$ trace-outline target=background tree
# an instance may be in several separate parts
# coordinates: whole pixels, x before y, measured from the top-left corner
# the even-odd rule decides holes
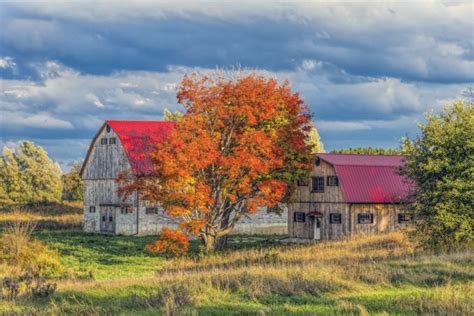
[[[83,201],[83,181],[79,174],[80,173],[81,165],[78,163],[74,163],[69,172],[63,175],[63,188],[62,199],[70,201]]]
[[[19,149],[14,150],[4,147],[0,162],[0,201],[3,205],[14,204],[21,204],[48,201],[60,201],[62,190],[61,170],[58,164],[53,162],[48,156],[45,150],[39,146],[35,146],[31,141],[22,141],[19,145]]]
[[[154,171],[151,175],[137,179],[119,190],[124,195],[129,194],[139,187],[142,199],[161,203],[168,215],[182,219],[177,233],[173,238],[182,240],[182,234],[199,236],[207,252],[213,251],[221,238],[230,233],[236,224],[243,216],[257,212],[263,207],[277,208],[280,202],[288,198],[298,178],[307,173],[311,166],[310,148],[305,141],[311,128],[311,116],[297,93],[292,92],[287,82],[280,84],[275,80],[252,74],[231,80],[217,74],[212,77],[193,75],[182,79],[177,94],[178,103],[185,105],[186,113],[177,124],[170,137],[158,146],[152,155],[154,162]],[[157,241],[148,248],[162,251],[172,238]]]
[[[360,154],[381,155],[400,155],[402,154],[401,150],[393,149],[391,148],[387,149],[383,148],[363,147],[354,147],[356,148],[351,148],[332,150],[331,153],[348,154]]]
[[[177,122],[181,120],[184,114],[178,111],[172,112],[165,108],[163,113],[163,117],[164,121],[172,121]]]
[[[413,212],[416,222],[414,236],[424,247],[434,250],[450,250],[472,244],[474,237],[474,112],[473,103],[456,102],[451,107],[446,107],[441,115],[426,115],[427,123],[419,126],[421,135],[413,140],[405,139],[403,143],[404,153],[407,157],[406,167],[401,171],[417,183],[409,209]]]
[[[313,125],[308,135],[307,142],[307,143],[311,148],[311,153],[314,154],[319,153],[323,153],[324,151],[324,147],[319,134],[315,126]]]

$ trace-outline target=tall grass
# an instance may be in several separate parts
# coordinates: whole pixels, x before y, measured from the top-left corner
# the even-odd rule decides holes
[[[7,227],[19,219],[23,221],[26,221],[34,223],[37,229],[47,229],[52,230],[82,228],[83,218],[82,202],[68,202],[66,201],[61,203],[41,203],[28,205],[24,205],[20,214],[16,213],[17,207],[0,209],[0,227]]]
[[[154,314],[158,313],[171,315],[188,314],[210,315],[235,314],[261,314],[330,314],[360,315],[379,314],[423,314],[468,315],[474,313],[474,254],[470,252],[432,255],[417,252],[412,244],[400,232],[387,235],[363,237],[352,240],[302,245],[276,245],[269,248],[257,247],[253,249],[230,251],[205,257],[193,257],[170,259],[157,268],[155,276],[133,277],[110,280],[60,281],[57,295],[47,301],[35,302],[22,302],[14,307],[9,306],[3,310],[24,313],[73,314]],[[242,237],[231,237],[237,240]]]

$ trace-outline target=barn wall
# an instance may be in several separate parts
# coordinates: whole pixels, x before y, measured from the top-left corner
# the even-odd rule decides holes
[[[352,212],[353,214],[352,219],[353,235],[373,234],[380,233],[385,233],[395,229],[400,226],[398,223],[398,215],[402,210],[400,205],[392,204],[352,204]],[[374,224],[358,224],[357,221],[358,214],[363,213],[374,214]]]
[[[112,129],[108,132],[104,127],[96,139],[96,140],[92,145],[92,149],[88,160],[84,170],[83,178],[87,180],[102,179],[116,179],[119,173],[125,170],[129,170],[130,166],[129,162],[118,136]],[[104,138],[110,139],[112,137],[116,137],[116,144],[101,144],[101,139]]]
[[[139,235],[150,235],[157,234],[165,227],[176,228],[177,220],[165,215],[162,209],[158,214],[146,214],[146,201],[140,201],[140,206],[136,205],[137,201],[136,196],[131,196],[125,201],[121,201],[118,194],[119,185],[115,180],[120,172],[131,169],[128,159],[118,136],[112,129],[108,132],[105,126],[99,132],[91,146],[90,155],[83,170],[84,188],[84,230],[90,232],[100,232],[101,214],[101,205],[107,205],[108,208],[112,207],[115,215],[115,234],[133,235],[137,233],[137,210],[139,218]],[[288,229],[287,220],[288,216],[286,210],[282,215],[270,214],[263,210],[244,218],[236,225],[234,233],[286,234]],[[132,205],[130,213],[122,214],[119,205],[123,204]],[[116,144],[101,144],[101,140],[105,136],[108,140],[112,137],[116,138]],[[90,206],[95,206],[95,213],[90,213]]]
[[[303,238],[312,238],[313,230],[313,222],[307,216],[305,222],[294,222],[294,212],[305,212],[306,214],[313,211],[317,211],[323,213],[321,225],[321,240],[332,239],[338,239],[343,237],[348,234],[350,230],[349,207],[344,201],[342,191],[340,186],[327,186],[326,176],[337,176],[334,167],[325,161],[321,160],[320,166],[313,165],[308,181],[307,186],[298,186],[293,198],[294,202],[289,205],[288,220],[288,233],[290,237]],[[311,192],[311,178],[317,176],[325,176],[325,188],[324,193],[317,193]],[[329,213],[340,213],[342,217],[342,224],[329,224]]]

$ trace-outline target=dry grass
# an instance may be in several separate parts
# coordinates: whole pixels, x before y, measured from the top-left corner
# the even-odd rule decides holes
[[[60,203],[53,203],[30,205],[23,206],[21,214],[17,214],[15,211],[16,207],[12,209],[8,208],[0,210],[0,227],[6,227],[18,220],[23,221],[28,221],[34,223],[37,229],[47,229],[52,230],[82,228],[83,218],[82,202],[69,202],[65,201]]]
[[[354,315],[384,314],[432,314],[467,315],[474,312],[474,272],[473,268],[474,254],[469,252],[437,256],[417,253],[411,243],[400,232],[387,235],[366,237],[345,241],[304,245],[285,245],[268,248],[231,251],[206,257],[169,259],[156,273],[155,277],[129,278],[95,281],[76,281],[66,280],[59,282],[58,295],[49,301],[38,304],[18,304],[16,311],[45,311],[51,314],[99,314],[144,313],[189,314],[196,310],[200,315],[243,314],[338,314]]]

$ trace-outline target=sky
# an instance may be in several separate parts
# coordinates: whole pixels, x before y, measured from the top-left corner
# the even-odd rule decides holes
[[[398,148],[402,136],[415,137],[426,112],[438,113],[447,104],[462,97],[463,91],[474,85],[474,1],[333,1],[329,2],[313,1],[90,1],[42,1],[0,2],[0,146],[15,147],[20,140],[31,140],[45,148],[52,159],[59,162],[65,172],[73,163],[82,161],[92,138],[106,119],[120,119],[161,120],[164,108],[183,111],[176,101],[176,88],[183,75],[195,71],[203,73],[212,72],[216,67],[230,69],[237,67],[261,72],[281,80],[288,79],[294,91],[298,91],[309,106],[326,150],[363,146]]]

